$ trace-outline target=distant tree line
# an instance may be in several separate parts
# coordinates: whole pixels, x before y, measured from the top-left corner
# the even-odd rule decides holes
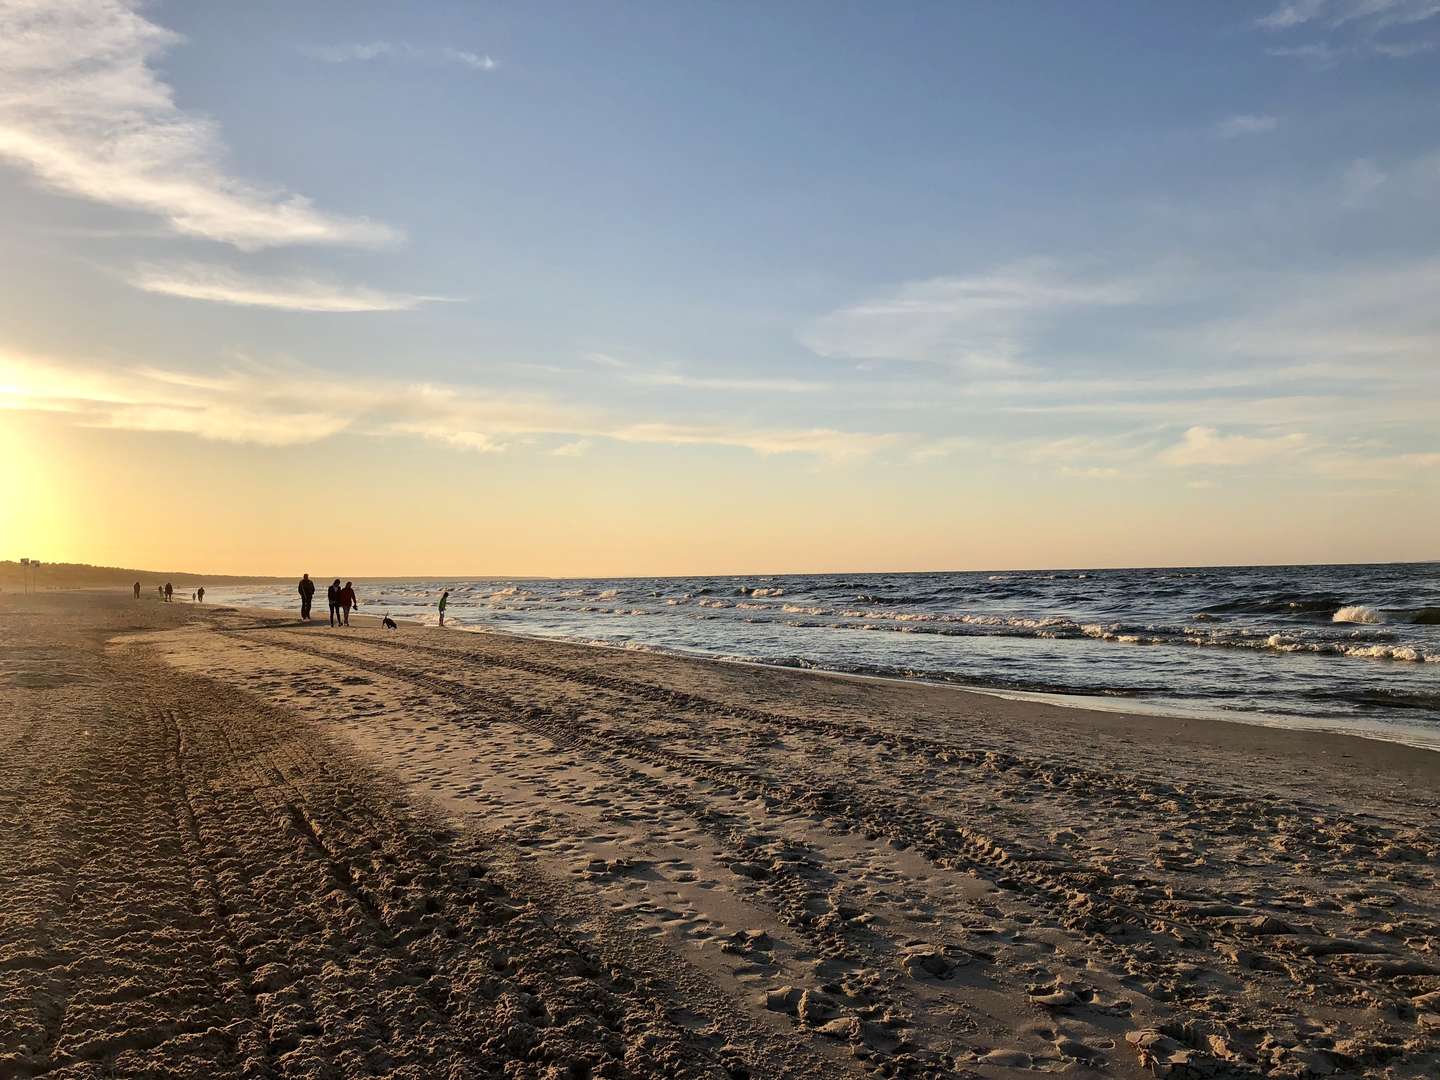
[[[20,590],[27,576],[38,589],[69,589],[129,587],[138,580],[143,588],[153,592],[155,586],[169,581],[179,590],[191,591],[202,584],[207,587],[288,580],[274,577],[207,574],[181,571],[163,571],[43,561],[43,556],[36,555],[42,560],[39,566],[28,568],[23,573],[19,560],[0,560],[0,588],[7,592]]]

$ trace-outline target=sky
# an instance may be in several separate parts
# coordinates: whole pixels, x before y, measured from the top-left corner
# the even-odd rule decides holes
[[[0,556],[237,573],[615,575],[1440,560],[1440,4],[1432,0],[1297,0],[1287,3],[688,3],[267,2],[225,5],[117,0],[0,0],[0,462]]]

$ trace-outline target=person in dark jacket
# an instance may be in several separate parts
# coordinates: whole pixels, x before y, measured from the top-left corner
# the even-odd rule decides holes
[[[358,599],[355,593],[352,582],[347,581],[344,586],[337,594],[337,601],[343,614],[343,626],[349,627],[349,617],[352,606],[358,608]]]
[[[341,587],[340,581],[337,577],[327,589],[327,595],[329,607],[330,625],[333,627],[339,624],[339,607],[338,598]]]
[[[171,582],[166,582],[163,588],[164,598],[167,603],[172,601],[173,591],[173,586]]]
[[[315,588],[314,582],[309,578],[308,573],[304,573],[298,584],[298,591],[301,601],[301,619],[307,621],[311,620],[311,606]]]

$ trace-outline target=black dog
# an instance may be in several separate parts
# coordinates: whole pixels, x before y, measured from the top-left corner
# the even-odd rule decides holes
[[[382,626],[387,629],[393,630],[398,628],[396,623],[389,615],[385,615],[382,620]]]

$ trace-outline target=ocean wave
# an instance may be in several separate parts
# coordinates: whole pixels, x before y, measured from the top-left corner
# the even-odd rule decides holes
[[[1377,624],[1385,621],[1384,616],[1374,609],[1363,605],[1349,605],[1338,609],[1331,618],[1334,623]]]
[[[1344,606],[1344,598],[1331,594],[1309,594],[1287,595],[1281,594],[1264,597],[1251,597],[1232,600],[1208,606],[1202,609],[1205,613],[1226,614],[1332,614]]]

